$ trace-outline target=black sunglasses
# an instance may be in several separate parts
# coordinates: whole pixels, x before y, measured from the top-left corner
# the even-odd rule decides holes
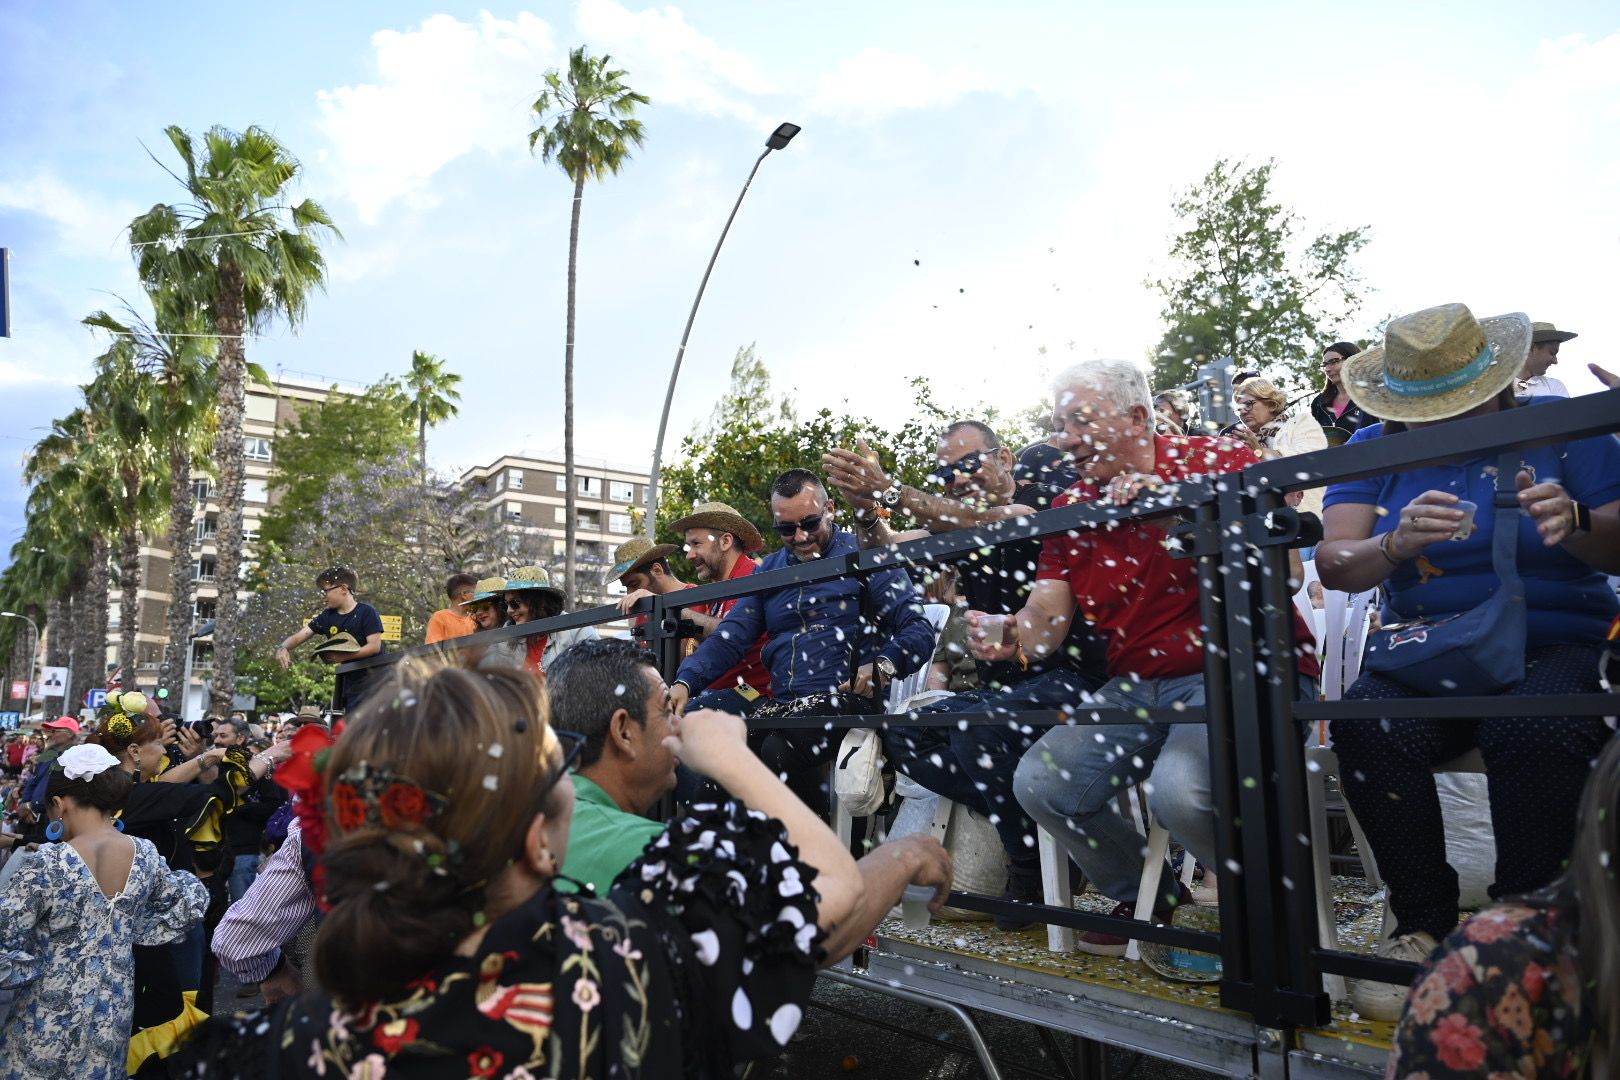
[[[935,469],[929,473],[929,477],[936,485],[944,487],[950,485],[957,475],[970,476],[977,474],[983,467],[985,452],[975,451],[966,455],[954,462]]]
[[[796,522],[773,522],[773,529],[780,536],[784,538],[793,538],[801,529],[807,534],[814,534],[820,527],[826,516],[825,514],[817,514]]]
[[[586,742],[586,736],[578,732],[553,727],[552,729],[562,747],[562,760],[559,766],[540,789],[541,793],[547,793],[553,789],[566,773],[570,771],[582,755]]]

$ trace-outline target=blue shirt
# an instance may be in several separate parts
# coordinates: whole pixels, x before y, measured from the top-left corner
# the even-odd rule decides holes
[[[695,696],[737,664],[763,632],[768,638],[761,655],[772,676],[773,697],[786,701],[834,689],[850,679],[852,647],[859,638],[862,664],[887,655],[901,676],[918,671],[934,654],[935,634],[922,609],[921,595],[905,572],[890,568],[867,576],[867,603],[877,622],[876,634],[863,633],[861,587],[853,575],[741,597],[728,615],[679,668],[675,679],[686,684]],[[836,528],[825,554],[832,557],[858,551],[858,544],[852,532]],[[757,574],[800,563],[786,547],[764,558]]]
[[[1430,467],[1329,486],[1323,505],[1352,504],[1375,505],[1388,512],[1375,520],[1373,537],[1396,528],[1401,509],[1425,491],[1440,490],[1476,504],[1475,531],[1468,540],[1431,543],[1419,557],[1400,564],[1387,581],[1386,621],[1458,612],[1477,606],[1499,586],[1491,561],[1494,508],[1495,455],[1452,465]],[[1604,575],[1558,546],[1547,548],[1528,515],[1520,513],[1517,567],[1526,594],[1528,646],[1600,643],[1620,606]],[[1620,439],[1603,436],[1522,451],[1519,458],[1538,483],[1556,481],[1578,502],[1594,508],[1620,499]],[[1353,444],[1382,436],[1382,423],[1359,429],[1348,442]],[[1561,399],[1531,398],[1530,406]]]

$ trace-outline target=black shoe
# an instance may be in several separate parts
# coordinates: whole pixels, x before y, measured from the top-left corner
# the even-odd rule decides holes
[[[1010,872],[1001,900],[1024,903],[1042,903],[1044,899],[1041,876],[1038,870],[1032,874],[1015,870]],[[999,931],[1020,931],[1042,921],[1032,915],[1007,913],[994,916],[994,924]]]

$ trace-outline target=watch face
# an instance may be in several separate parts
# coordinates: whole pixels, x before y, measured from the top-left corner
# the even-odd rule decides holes
[[[897,488],[891,487],[884,490],[881,496],[881,500],[886,506],[893,507],[897,506],[900,502],[901,498],[901,493]]]

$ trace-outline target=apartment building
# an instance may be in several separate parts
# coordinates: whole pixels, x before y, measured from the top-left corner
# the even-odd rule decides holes
[[[648,472],[600,461],[576,459],[576,602],[579,607],[596,606],[625,593],[617,582],[603,583],[603,575],[612,564],[613,550],[636,533],[636,521],[631,508],[645,507]],[[560,584],[564,571],[567,485],[563,460],[507,454],[487,466],[469,470],[461,476],[464,484],[475,485],[488,506],[509,528],[522,530],[540,546],[541,560]]]
[[[325,400],[332,392],[361,395],[365,388],[308,375],[278,372],[270,385],[250,385],[246,398],[243,426],[245,469],[244,498],[244,566],[251,562],[263,514],[270,505],[269,481],[275,467],[276,436],[295,422],[299,409]],[[172,559],[165,534],[148,537],[141,549],[141,584],[138,617],[135,686],[154,687],[167,638],[167,617]],[[193,605],[194,626],[213,620],[222,583],[217,580],[215,535],[219,509],[211,476],[199,475],[192,480],[196,499],[192,546],[187,553],[196,590]],[[206,638],[193,643],[193,674],[182,713],[188,717],[200,716],[206,703],[206,686],[212,674],[212,643]],[[109,618],[108,663],[115,663],[123,614],[115,592]]]

